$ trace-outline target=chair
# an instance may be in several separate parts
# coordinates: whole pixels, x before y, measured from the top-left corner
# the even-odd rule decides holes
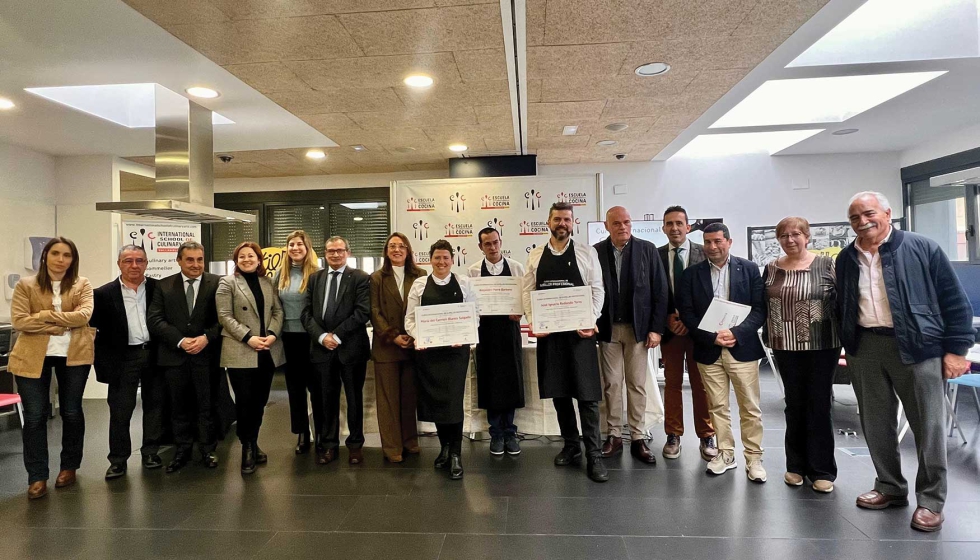
[[[967,374],[958,378],[947,380],[952,387],[951,404],[952,402],[952,411],[950,421],[949,434],[951,437],[954,423],[959,429],[959,423],[956,417],[956,413],[958,389],[961,386],[972,388],[978,412],[978,418],[980,418],[980,395],[978,395],[978,388],[980,388],[980,374]]]
[[[0,393],[0,407],[15,405],[20,421],[22,429],[24,425],[24,416],[21,398],[19,394],[12,394]]]

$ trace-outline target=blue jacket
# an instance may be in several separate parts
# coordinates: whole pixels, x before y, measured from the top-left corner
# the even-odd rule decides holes
[[[765,356],[758,333],[766,319],[765,287],[757,263],[731,255],[729,266],[729,301],[752,306],[752,310],[740,325],[731,330],[737,341],[734,347],[729,349],[731,356],[742,363],[757,360]],[[710,270],[710,261],[706,260],[686,268],[677,290],[676,296],[679,316],[694,340],[694,357],[697,362],[706,365],[715,363],[721,355],[722,347],[715,344],[716,333],[698,329],[701,320],[705,314],[714,296]]]
[[[965,356],[974,343],[974,330],[972,326],[972,307],[946,255],[934,241],[919,234],[893,229],[892,238],[879,247],[883,276],[901,358],[904,364],[914,364],[949,353]],[[859,338],[858,321],[859,281],[860,273],[857,249],[852,241],[838,256],[836,266],[838,289],[838,315],[841,322],[840,337],[847,353],[856,355]]]

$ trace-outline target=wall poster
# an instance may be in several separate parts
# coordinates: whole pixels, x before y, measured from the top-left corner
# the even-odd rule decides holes
[[[166,277],[179,272],[180,268],[176,260],[179,246],[187,240],[201,241],[201,224],[173,221],[125,221],[122,230],[123,237],[122,241],[123,245],[132,244],[143,248],[147,252],[148,262],[146,276],[158,279]]]
[[[810,236],[809,251],[818,254],[834,257],[849,244],[856,239],[856,235],[848,222],[834,222],[830,223],[810,223]],[[747,227],[748,247],[748,258],[761,267],[779,258],[782,254],[782,250],[776,237],[776,226]],[[901,229],[901,219],[893,219],[892,224],[894,228]]]
[[[668,237],[663,231],[663,220],[632,221],[632,233],[635,237],[649,241],[659,247],[668,243]],[[703,243],[703,228],[712,223],[724,223],[724,218],[705,218],[691,220],[691,229],[687,238],[696,243]],[[588,237],[590,246],[606,239],[608,235],[603,221],[588,222]]]

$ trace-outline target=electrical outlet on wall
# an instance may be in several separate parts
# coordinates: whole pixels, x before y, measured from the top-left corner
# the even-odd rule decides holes
[[[4,287],[3,285],[4,296],[7,301],[11,301],[17,283],[21,278],[20,274],[14,273],[4,274],[3,281]]]
[[[627,185],[623,184],[618,184],[613,186],[613,193],[616,195],[622,195],[628,193],[628,189]]]
[[[803,178],[799,179],[794,179],[791,184],[792,190],[805,190],[810,188],[810,183],[808,178]]]

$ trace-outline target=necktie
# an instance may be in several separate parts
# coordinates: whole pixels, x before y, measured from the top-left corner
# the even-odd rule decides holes
[[[673,286],[676,291],[677,282],[679,282],[683,274],[684,269],[684,265],[681,253],[684,249],[680,247],[674,249],[675,254],[673,264]]]
[[[331,277],[328,289],[326,308],[324,316],[325,319],[331,315],[336,304],[336,295],[339,275],[339,271],[331,271],[330,274]]]
[[[196,279],[187,279],[187,287],[185,292],[188,314],[191,315],[193,311],[195,303],[194,283],[196,282]]]

